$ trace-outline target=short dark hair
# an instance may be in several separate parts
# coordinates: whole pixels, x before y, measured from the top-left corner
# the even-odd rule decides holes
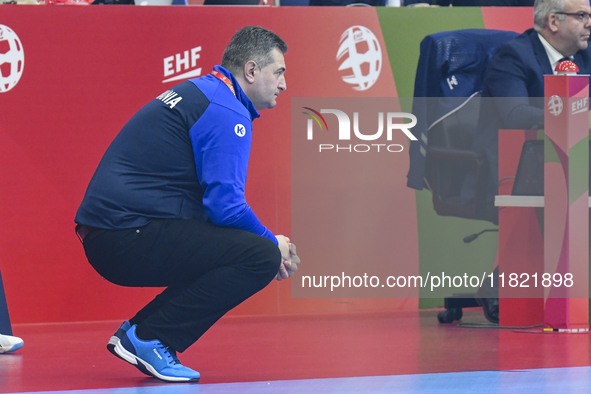
[[[260,69],[261,69],[274,62],[272,51],[276,48],[285,54],[287,50],[287,44],[277,35],[269,30],[259,26],[247,26],[237,31],[225,50],[222,59],[222,66],[233,73],[238,73],[248,61],[254,60]]]

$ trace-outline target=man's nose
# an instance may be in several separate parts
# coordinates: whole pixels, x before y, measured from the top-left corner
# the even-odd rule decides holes
[[[284,76],[282,76],[279,82],[278,89],[281,91],[285,91],[287,88],[286,84],[286,80]]]

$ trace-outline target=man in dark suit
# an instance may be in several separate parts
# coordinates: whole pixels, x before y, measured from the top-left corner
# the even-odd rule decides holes
[[[588,44],[591,26],[589,0],[536,0],[534,7],[534,27],[499,48],[488,64],[485,74],[479,123],[478,131],[474,140],[473,149],[477,152],[486,154],[490,170],[490,180],[487,193],[487,199],[492,202],[498,191],[498,129],[525,129],[542,128],[544,119],[544,75],[552,75],[556,67],[562,60],[573,60],[578,67],[580,74],[591,74],[591,49]],[[498,322],[498,287],[484,287],[479,290],[477,298],[482,305],[486,316],[489,320]],[[472,194],[468,179],[462,193],[464,198],[469,198]]]
[[[540,128],[543,124],[544,75],[553,74],[555,68],[560,61],[568,58],[576,63],[581,74],[591,74],[591,49],[588,45],[591,26],[589,0],[537,0],[534,7],[534,28],[528,30],[500,48],[491,59],[486,69],[482,96],[492,98],[483,100],[478,131],[475,137],[473,148],[476,152],[485,152],[490,166],[491,181],[489,184],[488,197],[491,202],[498,189],[498,129],[523,129]]]

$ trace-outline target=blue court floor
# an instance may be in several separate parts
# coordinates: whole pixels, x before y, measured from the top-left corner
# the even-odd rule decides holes
[[[134,387],[107,389],[57,391],[36,392],[51,394],[280,394],[300,394],[304,393],[333,394],[378,394],[395,393],[399,394],[448,393],[461,394],[465,393],[518,394],[534,393],[538,394],[591,393],[591,367],[573,367],[569,368],[557,368],[507,371],[489,371],[370,377],[359,377],[239,383],[201,384],[178,384],[147,387]]]

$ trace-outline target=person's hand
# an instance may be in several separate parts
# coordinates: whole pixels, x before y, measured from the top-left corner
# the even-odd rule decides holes
[[[278,272],[274,279],[278,281],[289,278],[291,276],[290,273],[289,269],[286,267],[289,267],[291,263],[289,261],[285,260],[281,262],[281,264]]]
[[[289,277],[290,277],[296,272],[301,261],[296,252],[296,246],[293,242],[290,245],[290,266],[288,270]]]
[[[278,273],[275,278],[278,281],[289,278],[296,272],[301,261],[299,257],[296,252],[296,245],[290,242],[289,247],[289,260],[283,260]]]
[[[276,235],[278,242],[278,246],[280,250],[281,254],[282,262],[279,268],[279,272],[277,274],[275,278],[276,280],[280,281],[289,277],[288,268],[291,268],[290,243],[290,239],[282,235]]]
[[[289,260],[290,256],[290,240],[289,238],[282,235],[276,235],[276,238],[278,242],[278,246],[280,250],[282,259],[285,260]]]

